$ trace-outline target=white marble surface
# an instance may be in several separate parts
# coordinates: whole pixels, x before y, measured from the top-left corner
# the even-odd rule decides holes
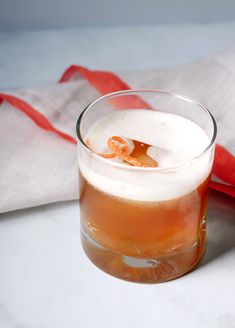
[[[204,260],[197,270],[177,280],[157,285],[144,285],[125,282],[107,275],[94,267],[87,259],[81,249],[79,234],[79,212],[77,202],[55,204],[0,215],[0,328],[111,328],[169,327],[212,328],[235,328],[235,201],[213,192],[209,204],[208,233],[208,246]],[[78,30],[31,32],[0,33],[0,88],[4,89],[49,83],[57,79],[63,69],[71,63],[78,63],[91,67],[124,70],[178,65],[214,52],[235,47],[235,22],[226,24],[204,25],[164,26],[91,30]]]

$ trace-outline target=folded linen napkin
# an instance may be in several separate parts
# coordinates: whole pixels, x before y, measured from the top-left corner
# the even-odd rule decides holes
[[[121,72],[117,75],[110,72],[94,71],[78,66],[71,66],[63,75],[59,83],[53,86],[37,89],[23,90],[12,93],[0,93],[0,103],[2,102],[0,110],[0,165],[1,169],[0,188],[0,212],[4,212],[49,203],[74,199],[78,198],[77,184],[77,162],[75,128],[77,118],[86,105],[99,96],[106,93],[131,88],[153,88],[171,91],[187,95],[203,103],[214,115],[218,125],[218,134],[215,161],[213,169],[214,176],[211,187],[228,195],[235,198],[235,156],[235,135],[234,131],[235,123],[235,51],[221,54],[174,69],[162,69],[132,72]]]

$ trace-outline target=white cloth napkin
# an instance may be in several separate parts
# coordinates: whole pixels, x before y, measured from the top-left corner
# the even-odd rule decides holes
[[[77,151],[76,146],[60,138],[55,134],[41,129],[23,113],[4,103],[0,107],[0,195],[0,212],[3,212],[30,207],[53,202],[70,200],[78,198]],[[218,125],[218,142],[235,154],[235,52],[227,52],[177,68],[130,72],[121,72],[117,74],[133,88],[155,88],[180,93],[192,97],[207,106],[214,115]],[[23,90],[13,94],[25,100],[42,113],[59,129],[75,137],[75,127],[78,116],[85,106],[100,95],[88,82],[81,78],[76,81],[56,85],[39,89]]]

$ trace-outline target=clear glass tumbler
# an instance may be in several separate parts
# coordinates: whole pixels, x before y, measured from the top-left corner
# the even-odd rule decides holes
[[[109,94],[94,101],[82,112],[77,123],[79,177],[80,193],[81,238],[84,251],[90,260],[98,267],[104,271],[116,277],[130,281],[150,283],[167,281],[183,275],[197,265],[205,250],[207,197],[214,155],[214,150],[216,134],[216,123],[210,112],[198,102],[185,96],[154,90],[130,90]],[[196,157],[176,165],[162,168],[138,167],[125,165],[102,158],[88,147],[85,141],[87,132],[91,126],[104,116],[114,111],[138,108],[153,110],[180,115],[195,123],[205,131],[208,136],[208,143],[204,150]],[[113,190],[133,190],[133,186],[135,191],[135,200],[129,199],[113,193]],[[146,193],[154,195],[153,199],[147,200],[142,196]],[[164,198],[163,194],[168,196]]]

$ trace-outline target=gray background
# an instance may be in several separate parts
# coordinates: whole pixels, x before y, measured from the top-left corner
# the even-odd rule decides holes
[[[184,0],[180,1],[172,0],[118,0],[85,0],[87,1],[76,0],[0,0],[0,29],[49,28],[104,26],[149,24],[170,23],[177,23],[200,22],[207,23],[223,21],[231,21],[235,19],[235,0]]]

